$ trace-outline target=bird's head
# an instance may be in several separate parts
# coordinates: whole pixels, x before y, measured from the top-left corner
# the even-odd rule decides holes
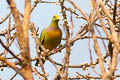
[[[57,14],[54,16],[53,17],[52,21],[54,22],[58,22],[60,18],[61,17]]]
[[[60,16],[58,14],[54,16],[53,15],[52,21],[50,25],[50,26],[57,27],[58,25],[58,21],[60,20]]]

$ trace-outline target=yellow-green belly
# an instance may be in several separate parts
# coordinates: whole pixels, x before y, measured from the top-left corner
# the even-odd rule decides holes
[[[58,43],[59,45],[62,37],[62,35],[61,31],[57,30],[54,30],[46,33],[46,37],[45,37],[43,45],[45,48],[50,50],[50,51],[57,47],[58,45]]]

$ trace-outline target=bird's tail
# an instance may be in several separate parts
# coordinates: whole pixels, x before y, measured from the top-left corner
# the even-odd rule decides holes
[[[44,59],[41,59],[41,62],[40,61],[39,59],[37,59],[36,63],[35,63],[35,66],[40,66],[43,65],[45,63],[45,60]],[[42,63],[41,63],[42,62]]]

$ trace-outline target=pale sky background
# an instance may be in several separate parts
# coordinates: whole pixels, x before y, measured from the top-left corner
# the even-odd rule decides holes
[[[60,14],[61,16],[60,10],[60,6],[59,6],[55,4],[39,3],[32,13],[31,16],[31,22],[33,22],[37,28],[38,26],[39,28],[39,35],[41,32],[41,30],[50,24],[52,17],[56,14]],[[80,40],[74,43],[74,47],[73,45],[70,57],[70,64],[73,64],[78,65],[82,63],[88,62],[89,63],[90,61],[88,47],[88,40],[86,39],[82,40]],[[88,16],[89,14],[90,8],[90,4],[89,0],[73,0]],[[4,71],[1,71],[0,69],[0,79],[3,80],[9,80],[15,73],[15,71],[10,68],[4,68]],[[6,0],[0,0],[0,20],[6,16],[10,11],[9,10],[8,4],[7,4]],[[48,79],[51,80],[54,78],[56,71],[56,70],[52,64],[48,61],[47,60],[44,66],[47,73],[48,72],[50,76],[49,75]],[[78,72],[81,74],[86,74],[90,72],[92,76],[97,76],[91,69],[84,71],[81,70],[83,69],[69,69],[69,76],[73,77],[77,74],[75,73]],[[55,61],[61,63],[64,56],[65,50],[62,50],[62,52],[51,56]],[[79,28],[80,25],[84,25],[84,22],[80,20],[75,20],[77,19],[73,18],[74,24],[74,31],[75,33],[79,30],[80,26]],[[24,13],[24,0],[13,0],[16,2],[18,10],[22,13]],[[35,46],[34,39],[30,37],[30,43],[31,57],[36,56]],[[13,45],[9,48],[15,53],[19,53],[19,49],[16,41],[13,43],[16,45]],[[8,26],[8,20],[1,24],[0,25],[0,31],[7,28]],[[91,39],[91,45],[93,60],[95,60],[96,59],[96,55],[93,49],[93,44]],[[12,80],[22,80],[24,79],[20,76],[18,75]],[[99,67],[99,65],[97,65],[95,69],[98,72],[100,72]],[[69,7],[71,7],[71,4],[68,2],[66,2],[66,6]],[[2,48],[0,44],[0,52],[0,53],[4,50]],[[103,45],[101,45],[102,52],[105,53],[103,47]],[[70,14],[67,11],[68,18],[68,22],[69,20]],[[33,77],[35,78],[33,79],[38,80],[36,76]],[[1,37],[3,41],[4,40],[3,37],[0,36],[0,39]],[[50,1],[57,1],[55,0],[47,0]],[[60,27],[63,31],[63,27],[61,26]],[[62,44],[65,42],[63,41],[60,43]],[[63,33],[63,37],[65,37],[64,35],[64,31]],[[102,44],[100,40],[99,43],[100,44]],[[33,66],[35,62],[33,62],[32,64]],[[59,24],[63,22],[61,21],[60,21]],[[40,72],[40,68],[36,68],[39,69]],[[31,0],[32,2],[33,5],[33,1]],[[79,12],[76,13],[80,14]],[[13,25],[13,20],[12,23]],[[75,16],[74,14],[73,16]]]

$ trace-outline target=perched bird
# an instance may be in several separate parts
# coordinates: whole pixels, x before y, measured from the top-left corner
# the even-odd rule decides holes
[[[54,49],[59,45],[57,44],[60,44],[62,37],[62,32],[58,25],[58,24],[60,17],[59,15],[55,15],[52,19],[52,20],[49,26],[43,29],[40,36],[40,42],[44,47],[45,48],[49,50],[50,51]],[[42,60],[43,64],[45,61],[43,58]],[[40,52],[43,50],[39,49],[42,50]]]

